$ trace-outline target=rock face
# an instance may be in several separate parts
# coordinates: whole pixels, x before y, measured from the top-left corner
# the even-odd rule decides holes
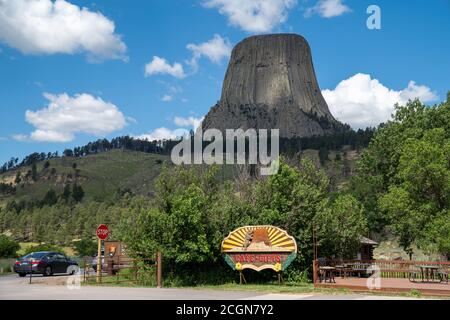
[[[241,128],[245,130],[250,128],[261,129],[279,129],[281,138],[304,137],[329,133],[339,130],[343,127],[331,114],[318,86],[313,66],[310,48],[306,40],[301,36],[294,34],[275,34],[249,37],[237,44],[233,50],[223,84],[221,99],[209,112],[202,123],[202,129],[216,128],[220,130]]]

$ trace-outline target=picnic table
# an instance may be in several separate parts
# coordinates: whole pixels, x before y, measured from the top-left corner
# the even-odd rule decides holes
[[[335,283],[335,281],[333,273],[336,269],[335,267],[327,266],[321,266],[320,268],[319,266],[320,276],[320,282],[322,282],[322,280],[326,283],[328,278],[328,280],[331,284],[332,282]]]
[[[342,264],[340,265],[336,265],[335,267],[337,271],[338,271],[341,278],[344,278],[350,276],[352,272],[352,265],[350,264]]]
[[[435,274],[439,267],[434,265],[419,265],[418,267],[420,268],[422,277],[422,282],[429,282],[434,280],[435,278]]]

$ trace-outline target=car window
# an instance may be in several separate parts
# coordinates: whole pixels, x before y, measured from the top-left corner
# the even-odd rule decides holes
[[[64,260],[65,262],[66,258],[64,255],[60,254],[56,254],[55,257],[56,260]]]

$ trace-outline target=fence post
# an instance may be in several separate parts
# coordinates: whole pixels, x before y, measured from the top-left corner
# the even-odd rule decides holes
[[[314,287],[316,286],[318,275],[317,277],[318,273],[318,262],[317,260],[313,260],[313,283]]]
[[[156,261],[157,267],[157,288],[162,288],[162,254],[159,250],[157,253]]]

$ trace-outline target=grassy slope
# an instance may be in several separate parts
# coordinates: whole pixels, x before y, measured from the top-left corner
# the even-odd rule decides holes
[[[128,151],[114,150],[80,158],[59,158],[49,160],[50,167],[44,170],[44,162],[37,163],[38,180],[34,182],[21,183],[17,186],[17,194],[13,197],[0,197],[0,205],[4,205],[8,201],[13,199],[17,201],[35,199],[40,200],[51,187],[58,193],[62,192],[64,185],[76,183],[82,186],[85,192],[85,199],[102,201],[110,199],[119,188],[129,188],[136,194],[151,196],[154,185],[154,181],[160,172],[163,164],[157,163],[157,159],[169,164],[171,163],[169,156]],[[349,178],[343,175],[343,160],[335,162],[336,151],[330,151],[329,160],[326,164],[325,169],[330,177],[336,181],[336,185],[343,187]],[[219,178],[229,179],[235,177],[234,166],[225,166]],[[13,170],[0,176],[0,182],[14,182],[17,170]],[[305,150],[302,155],[309,158],[319,165],[318,150]],[[347,151],[347,160],[352,172],[358,155],[355,151]],[[80,175],[75,179],[75,171],[72,166],[75,162]],[[30,167],[23,167],[19,169],[23,177]],[[52,168],[56,169],[56,175],[51,174]],[[345,149],[339,152],[343,158]]]
[[[24,199],[42,199],[47,191],[52,188],[58,193],[62,192],[63,188],[66,183],[77,183],[83,187],[87,199],[105,200],[114,195],[118,188],[128,188],[138,194],[150,195],[153,189],[153,184],[154,180],[158,175],[163,165],[156,162],[158,159],[169,163],[171,159],[167,156],[137,152],[114,150],[107,152],[88,156],[81,158],[61,158],[49,160],[51,166],[45,170],[43,162],[37,164],[38,178],[37,182],[26,183],[22,183],[17,186],[17,192],[15,196],[0,199],[3,203],[14,198],[17,201]],[[13,182],[16,175],[16,170],[0,175],[0,182]],[[72,166],[75,162],[79,171],[79,177],[75,178],[75,171]],[[24,167],[19,169],[23,175],[31,168]],[[56,169],[56,175],[52,176],[51,171],[52,167]]]

